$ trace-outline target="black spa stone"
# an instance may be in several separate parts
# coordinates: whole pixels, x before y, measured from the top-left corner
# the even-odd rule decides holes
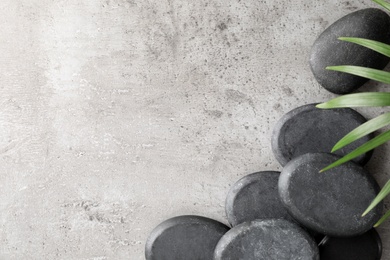
[[[328,66],[343,65],[351,65],[367,67],[379,69],[383,69],[390,60],[383,55],[366,48],[353,43],[338,40],[339,37],[358,37],[382,42],[390,44],[390,17],[382,10],[373,8],[369,8],[354,12],[343,17],[328,27],[318,38],[314,43],[311,50],[310,59],[311,70],[319,84],[329,91],[338,94],[342,94],[349,93],[357,89],[365,83],[367,79],[349,74],[324,69]]]
[[[284,115],[277,123],[274,128],[271,140],[272,148],[274,154],[276,158],[282,166],[286,165],[291,159],[307,153],[330,152],[335,144],[344,136],[355,128],[366,122],[366,119],[360,114],[354,110],[349,108],[331,109],[320,109],[315,107],[315,104],[309,104],[294,109]],[[368,135],[345,147],[334,153],[341,156],[345,155],[364,143],[372,139],[372,135]],[[362,165],[368,162],[373,152],[369,152],[354,159],[354,161]]]
[[[310,229],[323,234],[331,236],[352,236],[361,234],[369,230],[379,219],[381,215],[383,206],[382,203],[377,206],[364,217],[360,217],[376,196],[379,191],[379,186],[371,175],[359,165],[352,162],[348,162],[342,165],[321,173],[319,171],[340,157],[331,154],[317,153],[314,154],[306,154],[296,158],[289,162],[283,169],[280,176],[278,186],[281,199],[291,215],[300,223]]]
[[[320,250],[320,256],[321,260],[344,260],[348,259],[359,260],[380,260],[382,253],[382,243],[379,234],[374,230],[376,229],[372,229],[367,232],[361,235],[347,238],[333,237],[326,238],[319,246]]]
[[[179,216],[167,220],[163,222],[154,229],[149,236],[145,248],[145,254],[146,260],[189,260],[212,259],[215,247],[220,239],[229,229],[228,227],[221,223],[208,218],[197,216]]]
[[[286,220],[278,219],[269,219],[267,220],[256,220],[249,222],[245,222],[236,226],[226,233],[217,244],[214,255],[214,260],[288,260],[319,260],[319,253],[317,245],[308,234],[295,224]]]
[[[234,226],[243,222],[251,221],[257,219],[281,218],[285,219],[292,220],[291,216],[290,216],[280,200],[278,190],[278,181],[280,172],[272,171],[263,171],[261,172],[257,172],[246,176],[237,181],[230,189],[226,199],[225,207],[228,220],[231,225]]]

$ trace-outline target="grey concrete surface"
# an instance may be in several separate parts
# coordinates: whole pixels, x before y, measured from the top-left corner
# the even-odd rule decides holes
[[[322,101],[334,96],[323,89],[316,83],[308,65],[309,50],[316,37],[335,20],[357,9],[376,6],[368,0],[351,1],[223,0],[200,1],[180,0],[2,0],[0,6],[0,161],[0,259],[72,259],[93,260],[119,259],[144,260],[144,243],[150,231],[164,219],[183,214],[198,214],[227,223],[224,211],[224,201],[230,186],[244,175],[261,170],[281,170],[271,151],[270,139],[273,126],[284,113],[300,105]],[[382,186],[389,177],[389,146],[377,150],[368,166]],[[384,241],[384,259],[390,259],[390,225],[388,221],[378,230]],[[371,117],[385,109],[364,109],[362,114]],[[386,89],[383,85],[371,83],[362,90]]]

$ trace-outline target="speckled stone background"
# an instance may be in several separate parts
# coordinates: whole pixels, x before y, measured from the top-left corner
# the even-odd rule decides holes
[[[93,260],[119,259],[144,260],[144,243],[150,231],[163,220],[180,214],[198,214],[227,223],[224,211],[224,201],[230,186],[243,175],[262,170],[281,170],[271,151],[270,138],[274,124],[283,114],[300,105],[323,101],[333,96],[316,83],[308,65],[310,47],[318,35],[338,18],[358,9],[376,6],[370,1],[246,0],[163,0],[2,0],[0,7],[0,161],[0,259],[74,259]],[[389,177],[389,146],[376,150],[368,166],[382,186]],[[390,259],[390,221],[378,229],[384,241],[384,259]],[[365,109],[360,111],[369,118],[386,110],[382,109]],[[384,85],[370,83],[361,90],[386,90]]]

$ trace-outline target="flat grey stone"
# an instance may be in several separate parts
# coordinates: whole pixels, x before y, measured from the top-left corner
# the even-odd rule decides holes
[[[298,226],[288,221],[280,219],[269,219],[267,220],[256,220],[240,224],[233,228],[224,235],[218,243],[215,250],[214,260],[286,260],[318,260],[319,256],[318,247],[309,235],[302,229]]]
[[[289,220],[293,220],[280,200],[278,190],[278,181],[280,172],[274,171],[263,171],[248,175],[242,178],[231,187],[227,196],[225,207],[228,220],[231,225],[235,226],[241,223],[258,219],[281,218]]]
[[[145,254],[146,260],[187,260],[212,259],[215,247],[220,239],[229,229],[226,225],[208,218],[197,216],[180,216],[166,220],[155,228],[148,237],[145,248]]]
[[[371,175],[360,166],[352,162],[348,162],[340,166],[319,174],[320,170],[338,159],[339,157],[331,154],[317,153],[315,154],[306,154],[296,158],[289,162],[282,170],[279,180],[279,191],[281,199],[292,216],[300,223],[308,228],[323,234],[331,236],[352,236],[364,233],[370,229],[380,218],[383,206],[381,203],[371,211],[365,217],[361,217],[362,214],[376,196],[379,191],[379,186]]]
[[[328,27],[318,38],[314,43],[311,50],[310,61],[311,70],[319,84],[329,91],[338,94],[342,94],[349,93],[357,89],[365,83],[367,79],[349,74],[333,71],[325,70],[326,66],[345,65],[351,65],[382,69],[387,65],[390,59],[383,55],[356,44],[338,40],[338,37],[359,37],[378,41],[390,44],[390,17],[382,10],[373,8],[369,8],[354,12],[343,17]]]
[[[276,158],[282,166],[286,165],[291,159],[307,153],[330,152],[333,146],[344,136],[355,128],[366,122],[366,119],[360,114],[354,110],[349,108],[333,109],[317,109],[314,104],[309,104],[294,109],[284,115],[277,123],[274,128],[271,140],[273,152]],[[364,143],[372,139],[372,135],[368,135],[345,147],[335,152],[335,154],[342,156],[347,154]],[[354,161],[362,165],[368,162],[373,152],[369,152],[354,159]]]
[[[361,235],[352,237],[345,238],[335,237],[330,237],[320,244],[320,256],[321,260],[344,260],[348,259],[359,260],[377,260],[381,259],[382,251],[382,243],[379,234],[374,230],[376,229],[372,229],[367,232]]]

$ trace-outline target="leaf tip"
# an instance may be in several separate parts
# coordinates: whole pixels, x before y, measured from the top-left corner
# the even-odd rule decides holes
[[[339,71],[340,67],[344,65],[339,65],[341,66],[329,66],[325,67],[326,70]]]
[[[321,172],[322,173],[331,169],[335,167],[334,165],[329,165],[319,171]]]

